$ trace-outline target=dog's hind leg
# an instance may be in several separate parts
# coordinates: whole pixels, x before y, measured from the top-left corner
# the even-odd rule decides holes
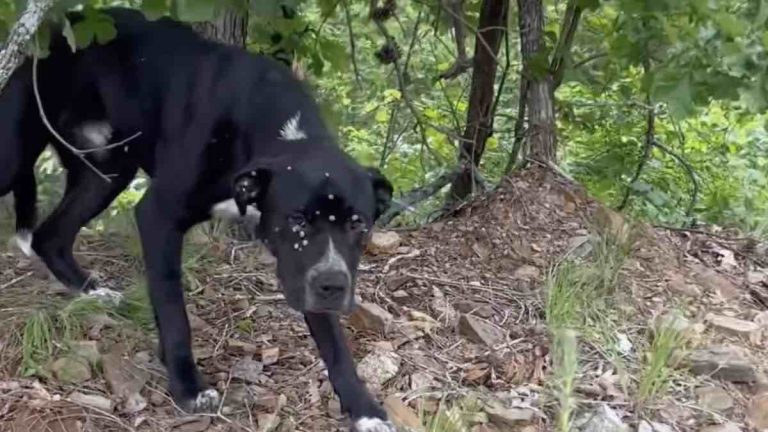
[[[30,167],[22,172],[17,176],[13,191],[14,195],[14,208],[16,215],[16,236],[15,238],[17,245],[25,255],[32,256],[34,253],[32,249],[32,233],[35,227],[37,219],[37,185],[35,177],[34,168]]]
[[[32,244],[33,249],[57,279],[70,289],[86,292],[94,290],[96,283],[80,268],[73,255],[73,247],[75,239],[81,228],[102,212],[133,179],[137,171],[135,166],[125,166],[108,182],[87,167],[81,164],[69,167],[66,191],[64,197],[53,212],[34,232]]]

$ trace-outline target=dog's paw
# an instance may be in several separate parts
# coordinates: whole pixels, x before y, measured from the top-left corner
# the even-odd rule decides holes
[[[194,413],[214,413],[218,411],[221,400],[219,393],[213,389],[208,389],[199,393],[196,398],[191,409]]]
[[[36,253],[34,251],[32,247],[32,242],[33,236],[31,231],[25,230],[19,230],[11,240],[11,244],[17,248],[27,257],[32,258],[36,257]]]
[[[383,419],[371,417],[363,417],[355,420],[353,427],[352,432],[397,432],[397,430],[393,423]]]
[[[103,304],[115,307],[119,305],[123,298],[123,294],[117,291],[102,287],[97,289],[91,290],[84,294],[87,297],[95,298],[96,299]]]

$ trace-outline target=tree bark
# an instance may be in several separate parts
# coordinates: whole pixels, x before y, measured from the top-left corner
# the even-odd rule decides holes
[[[22,62],[25,56],[24,51],[28,42],[29,42],[43,21],[46,13],[54,4],[54,0],[29,0],[26,8],[12,28],[0,54],[0,91],[4,88],[13,73]]]
[[[212,21],[208,22],[193,23],[192,25],[195,30],[206,38],[230,45],[245,47],[247,39],[248,17],[247,11],[242,11],[231,8],[224,7],[216,10],[216,15]]]
[[[557,148],[557,143],[554,102],[554,77],[549,70],[535,70],[534,64],[547,65],[541,57],[545,55],[544,48],[544,14],[542,0],[518,0],[519,12],[519,30],[521,42],[521,53],[523,61],[523,72],[524,78],[529,80],[527,107],[528,107],[528,148],[530,152],[529,157],[544,162],[556,162]]]
[[[487,140],[492,132],[492,109],[494,101],[494,88],[500,48],[507,26],[509,0],[484,0],[481,6],[477,36],[475,42],[475,54],[473,58],[473,70],[466,125],[462,141],[459,145],[458,162],[462,172],[452,183],[449,202],[461,200],[472,194],[478,184],[475,173],[483,154]]]
[[[193,29],[207,39],[234,46],[245,48],[247,40],[248,28],[248,14],[247,10],[239,10],[229,7],[217,8],[213,21],[192,23]],[[249,241],[257,239],[257,226],[250,220],[240,220],[227,225],[229,233],[233,239],[243,241]]]

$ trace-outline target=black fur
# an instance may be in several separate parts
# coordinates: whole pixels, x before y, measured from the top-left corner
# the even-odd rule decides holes
[[[153,180],[136,210],[150,294],[159,334],[161,356],[167,369],[171,394],[182,408],[195,409],[195,399],[205,388],[192,355],[189,325],[184,305],[180,259],[185,231],[209,218],[213,204],[233,198],[241,214],[254,205],[261,213],[260,232],[278,260],[278,277],[290,305],[303,312],[343,407],[354,420],[363,417],[387,418],[357,375],[337,315],[353,306],[355,273],[368,230],[390,201],[393,187],[379,172],[361,167],[338,148],[334,135],[326,128],[312,95],[292,75],[289,69],[272,60],[202,39],[186,26],[167,19],[149,22],[138,12],[126,9],[108,9],[119,34],[113,41],[72,53],[62,36],[53,38],[50,56],[39,62],[39,86],[47,117],[70,144],[87,145],[78,133],[86,122],[105,122],[112,127],[111,143],[141,132],[139,137],[118,148],[86,157],[112,179],[108,184],[49,135],[38,114],[32,90],[31,60],[21,65],[0,97],[0,195],[15,192],[19,229],[30,229],[35,223],[34,163],[48,142],[53,142],[67,172],[66,194],[56,209],[34,232],[33,248],[59,280],[74,290],[89,291],[96,285],[74,260],[71,247],[79,230],[108,206],[142,168]],[[289,141],[280,138],[280,128],[300,111],[300,127],[307,138]],[[345,264],[334,267],[315,266],[333,249]],[[342,266],[350,272],[339,276]],[[76,23],[78,14],[69,16]]]

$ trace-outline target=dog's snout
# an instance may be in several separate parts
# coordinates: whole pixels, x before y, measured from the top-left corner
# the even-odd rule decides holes
[[[350,287],[349,279],[346,273],[339,271],[333,271],[324,273],[317,275],[312,282],[312,290],[319,301],[328,305],[341,304],[345,298],[346,294]]]

